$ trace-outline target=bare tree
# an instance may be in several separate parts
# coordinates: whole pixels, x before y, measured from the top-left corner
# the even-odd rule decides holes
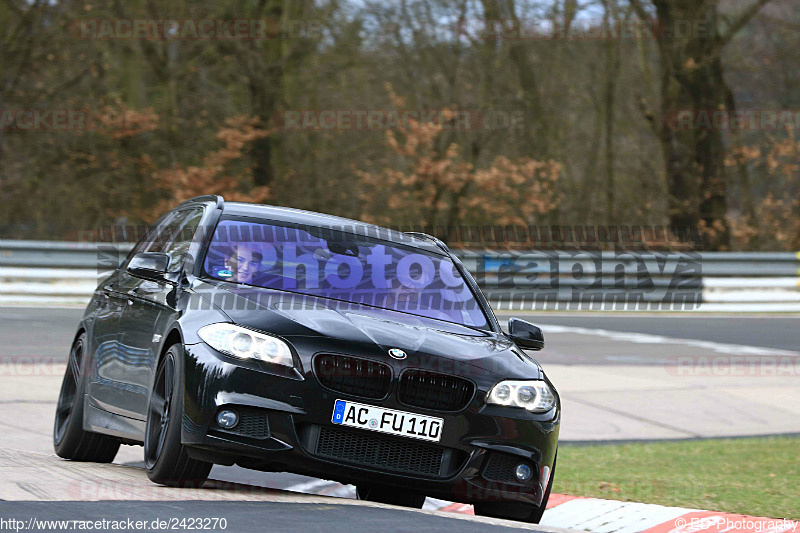
[[[681,226],[699,226],[704,230],[706,248],[723,250],[729,246],[730,232],[726,218],[728,209],[725,156],[722,132],[713,128],[680,130],[669,125],[668,117],[680,110],[730,110],[730,89],[726,83],[721,55],[726,45],[769,0],[756,0],[732,17],[724,17],[719,13],[718,0],[648,0],[629,0],[641,20],[649,21],[655,13],[657,28],[662,32],[657,40],[660,63],[660,111],[657,115],[644,103],[646,114],[651,117],[663,150],[669,195],[669,218],[671,224]]]

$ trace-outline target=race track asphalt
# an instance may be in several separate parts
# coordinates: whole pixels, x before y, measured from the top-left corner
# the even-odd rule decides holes
[[[800,321],[794,316],[766,315],[742,316],[603,314],[560,314],[538,313],[521,316],[542,326],[548,344],[545,350],[535,355],[560,392],[564,414],[561,431],[561,442],[594,442],[693,438],[800,433],[800,389],[796,385],[800,372]],[[99,480],[88,486],[105,488],[107,465],[84,465],[87,474],[75,472],[76,466],[53,457],[50,435],[56,399],[66,356],[83,310],[74,308],[2,307],[0,311],[0,456],[6,452],[8,464],[0,470],[0,501],[0,513],[0,519],[135,519],[149,521],[157,518],[226,517],[229,531],[446,531],[508,531],[508,525],[475,519],[358,504],[340,505],[335,502],[352,502],[353,487],[290,474],[254,472],[237,467],[213,467],[212,479],[268,489],[261,502],[237,501],[235,495],[216,491],[209,501],[185,501],[181,495],[154,490],[141,469],[141,447],[123,446],[114,463],[125,470],[125,481],[113,481],[124,493],[108,499],[103,493],[84,498],[58,488],[60,483],[84,483],[88,474]],[[728,359],[739,354],[750,354],[759,362],[789,361],[794,375],[756,374],[752,365],[742,376]],[[684,374],[674,366],[676,357],[716,361],[715,373],[691,372]],[[126,501],[129,487],[152,492],[137,501]],[[436,509],[445,504],[428,499],[427,509]],[[498,313],[502,323],[511,315]],[[27,472],[23,467],[26,462],[35,465]],[[535,531],[553,531],[537,525]]]

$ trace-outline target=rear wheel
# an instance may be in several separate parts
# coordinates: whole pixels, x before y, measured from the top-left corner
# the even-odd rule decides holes
[[[119,441],[113,437],[87,431],[83,429],[83,403],[85,386],[82,366],[86,347],[86,334],[82,333],[76,340],[71,349],[58,400],[54,424],[53,437],[54,448],[58,456],[69,460],[108,463],[112,461],[116,455],[120,445]]]
[[[424,495],[409,492],[390,488],[364,485],[358,485],[356,492],[358,500],[362,500],[413,508],[422,508],[426,498]]]
[[[154,482],[170,486],[199,487],[208,477],[212,464],[190,458],[186,449],[181,442],[181,428],[183,413],[182,382],[182,370],[183,352],[181,344],[173,344],[162,358],[158,367],[149,404],[145,433],[144,456],[148,477]]]
[[[538,506],[516,502],[478,502],[474,504],[475,515],[483,516],[506,519],[539,524],[547,506],[555,474],[557,456],[556,455],[550,475],[547,487],[543,496],[541,506]]]

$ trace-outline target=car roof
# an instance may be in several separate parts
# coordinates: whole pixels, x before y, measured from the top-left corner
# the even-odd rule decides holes
[[[278,222],[327,228],[357,235],[362,235],[417,248],[439,254],[447,253],[440,241],[422,233],[409,233],[397,230],[342,217],[316,212],[286,207],[240,202],[233,202],[225,201],[222,208],[223,216],[237,216],[258,218]]]

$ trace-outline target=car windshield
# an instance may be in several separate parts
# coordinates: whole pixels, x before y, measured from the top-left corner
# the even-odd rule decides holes
[[[292,226],[252,219],[231,218],[221,220],[216,229],[205,258],[204,268],[207,275],[217,279],[387,309],[479,328],[487,328],[487,320],[473,293],[450,258],[445,255],[370,237],[330,229],[305,226]]]

